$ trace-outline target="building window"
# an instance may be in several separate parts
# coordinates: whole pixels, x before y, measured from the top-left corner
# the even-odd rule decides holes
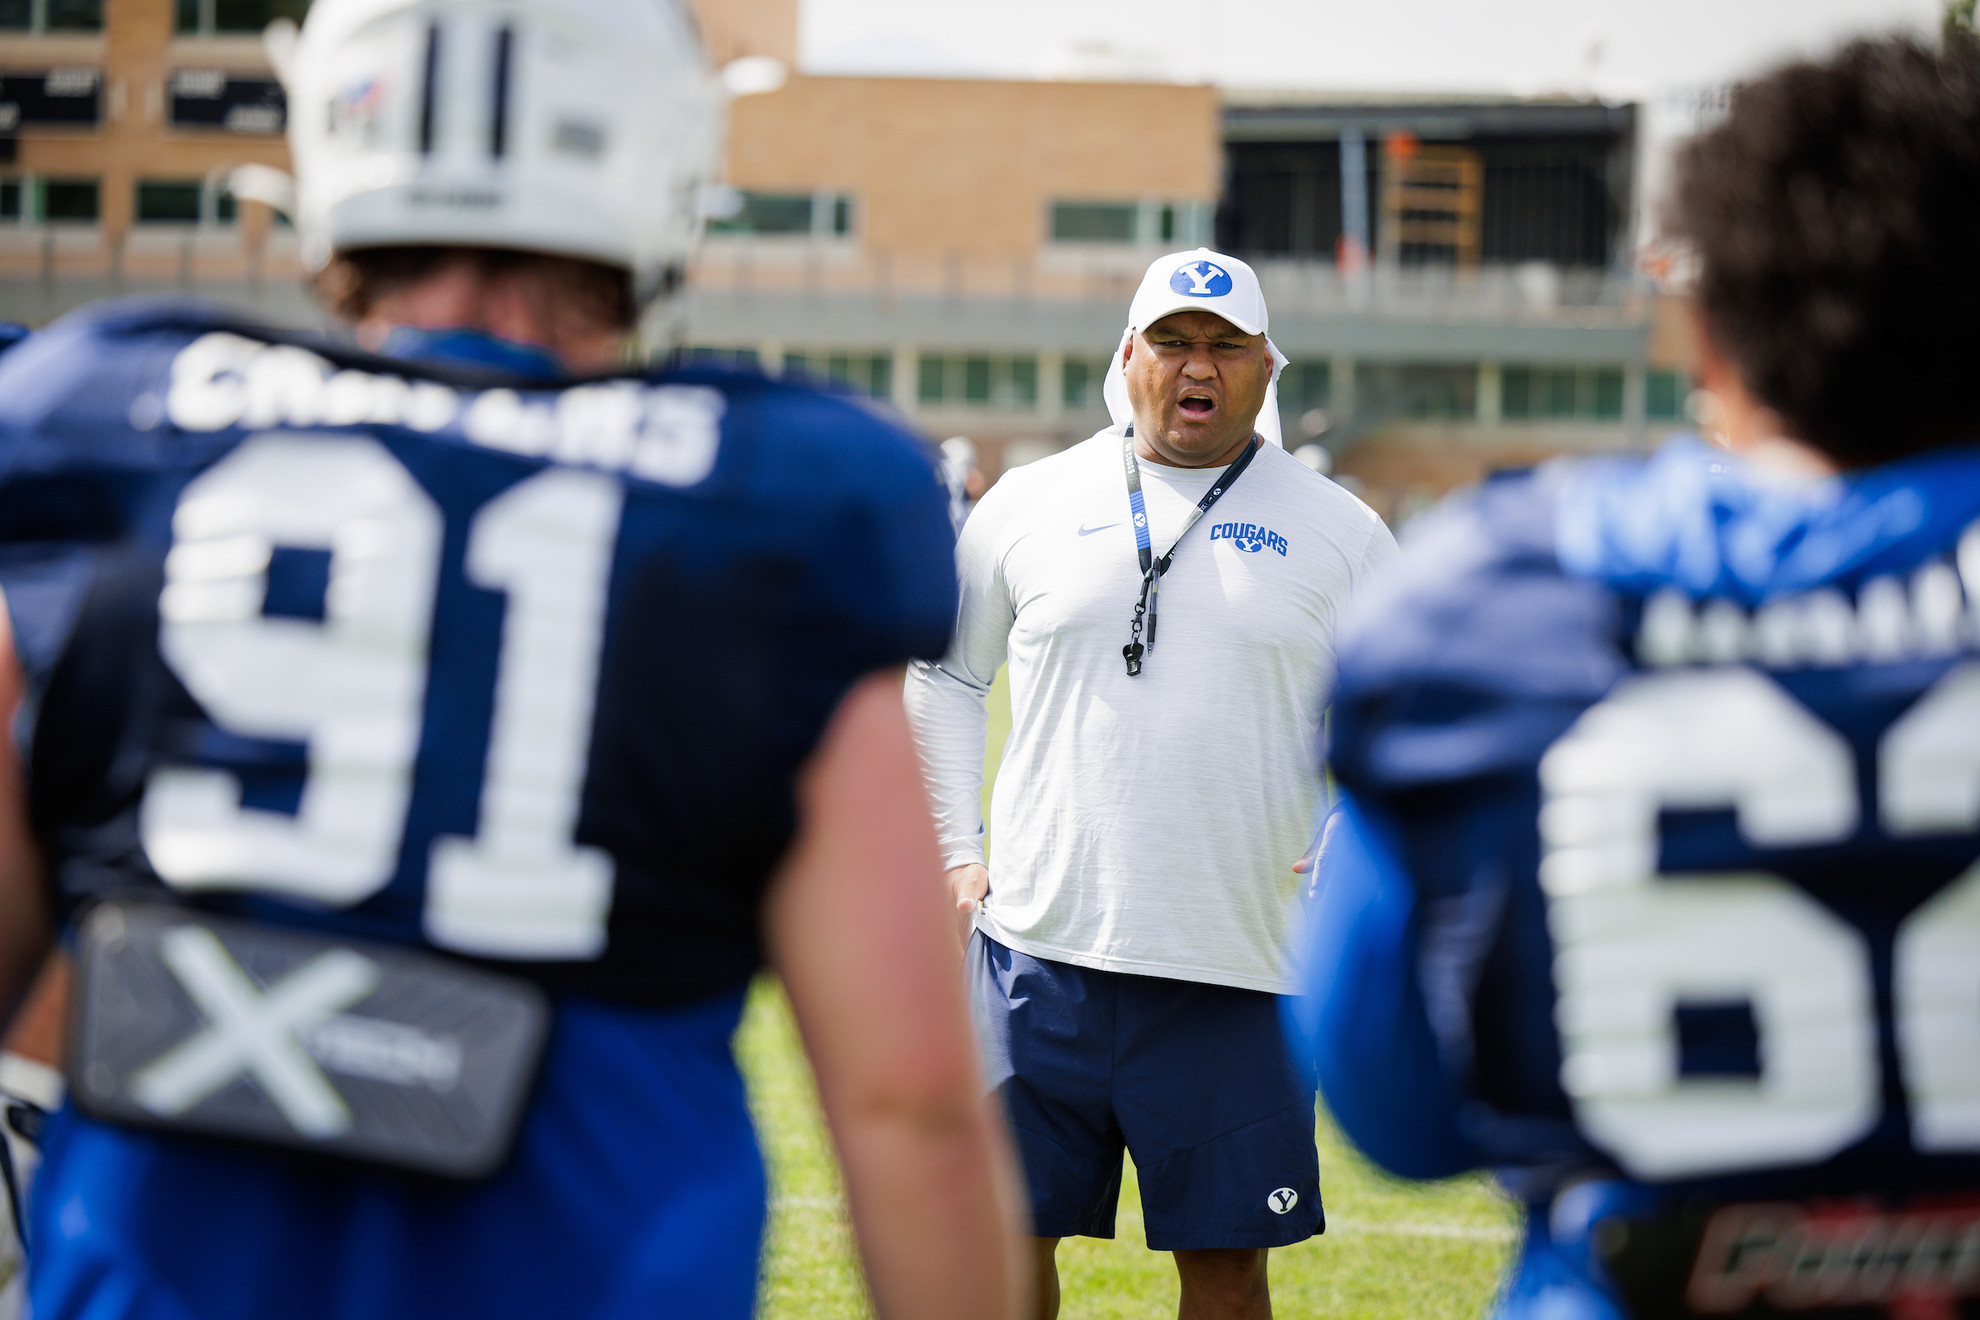
[[[141,180],[137,183],[135,198],[135,218],[138,223],[231,224],[238,218],[235,197],[222,186],[210,186],[199,180]]]
[[[892,357],[888,354],[854,354],[811,352],[788,352],[783,357],[783,373],[787,376],[805,376],[826,380],[880,399],[890,398],[892,386]]]
[[[942,356],[922,355],[918,364],[918,401],[925,406],[947,406],[1028,409],[1036,408],[1038,374],[1036,357],[1007,358],[976,355]]]
[[[1331,401],[1331,365],[1325,361],[1290,362],[1281,374],[1278,384],[1279,409],[1283,417],[1296,421],[1310,411],[1327,408]]]
[[[1506,367],[1502,373],[1501,415],[1508,420],[1549,420],[1620,421],[1623,414],[1624,372],[1619,368],[1591,367],[1520,367]]]
[[[702,346],[693,346],[681,350],[680,358],[683,365],[706,365],[738,370],[755,370],[760,363],[757,349]]]
[[[781,193],[733,190],[727,214],[712,215],[708,227],[711,233],[772,237],[805,237],[829,239],[850,237],[853,227],[853,200],[849,195],[826,192],[816,193]]]
[[[1053,201],[1050,208],[1050,238],[1055,243],[1134,244],[1148,246],[1191,247],[1207,242],[1212,208],[1199,203],[1160,201]]]
[[[19,223],[25,219],[23,203],[26,190],[23,179],[15,178],[0,179],[0,221],[9,221]]]
[[[1052,239],[1061,242],[1103,242],[1130,243],[1136,240],[1138,207],[1135,203],[1083,203],[1059,202],[1052,205]]]
[[[94,224],[100,217],[100,185],[97,179],[53,178],[35,180],[35,217],[50,223],[77,224]]]
[[[1356,373],[1356,416],[1426,420],[1468,420],[1476,417],[1477,365],[1411,364],[1361,364]]]
[[[1687,373],[1668,370],[1650,370],[1646,376],[1645,414],[1649,420],[1666,422],[1686,420],[1685,406],[1692,388]]]
[[[104,0],[0,0],[0,30],[41,32],[102,31]]]
[[[174,71],[169,80],[169,122],[174,128],[270,135],[282,133],[286,125],[286,97],[278,81],[270,77],[234,76],[220,70],[183,68]]]
[[[1103,390],[1104,380],[1110,364],[1108,358],[1090,359],[1069,358],[1063,362],[1061,400],[1065,408],[1071,410],[1096,410],[1104,407]]]
[[[91,67],[72,67],[33,71],[13,71],[0,74],[0,132],[12,132],[23,127],[92,127],[100,122],[101,71]]]
[[[178,0],[176,28],[180,34],[201,36],[228,33],[258,34],[276,19],[285,17],[300,24],[309,9],[309,0]]]

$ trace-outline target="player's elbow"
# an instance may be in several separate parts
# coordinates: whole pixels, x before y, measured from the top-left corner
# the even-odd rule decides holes
[[[847,1118],[863,1124],[884,1125],[931,1139],[964,1135],[981,1123],[983,1090],[979,1073],[967,1050],[945,1045],[899,1054],[846,1081],[842,1099]]]

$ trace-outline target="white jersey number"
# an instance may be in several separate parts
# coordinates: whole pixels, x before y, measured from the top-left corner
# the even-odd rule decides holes
[[[1583,1128],[1639,1177],[1662,1178],[1821,1161],[1860,1139],[1878,1119],[1880,1080],[1869,950],[1854,928],[1782,878],[1762,872],[1674,876],[1657,874],[1659,811],[1728,808],[1747,843],[1768,848],[1811,846],[1848,839],[1860,822],[1851,749],[1839,735],[1765,676],[1742,667],[1633,676],[1581,717],[1541,760],[1541,878],[1556,955],[1557,1021],[1564,1048],[1562,1081]],[[1980,973],[1980,867],[1908,919],[1897,948],[1897,1009],[1918,1145],[1924,1149],[1980,1144]],[[1980,782],[1980,686],[1956,671],[1889,730],[1880,749],[1881,817],[1891,832],[1965,832],[1975,825],[1947,808],[1946,763],[1963,759],[1964,782]],[[1680,1004],[1748,1003],[1759,1030],[1759,1079],[1681,1077],[1675,1023]]]
[[[239,778],[224,770],[168,766],[152,771],[140,812],[141,840],[159,876],[182,890],[253,889],[346,907],[386,887],[398,864],[422,724],[443,522],[439,508],[382,444],[362,438],[270,434],[250,439],[188,485],[177,506],[161,604],[160,654],[214,721],[231,734],[307,743],[307,778],[294,816],[242,806]],[[550,470],[525,480],[482,507],[470,529],[466,569],[472,582],[507,593],[501,655],[477,835],[436,840],[430,861],[427,933],[435,943],[465,952],[514,958],[588,958],[602,951],[612,882],[609,858],[572,842],[593,712],[606,589],[622,501],[617,482],[597,474]],[[263,616],[271,557],[277,545],[330,552],[322,621]]]

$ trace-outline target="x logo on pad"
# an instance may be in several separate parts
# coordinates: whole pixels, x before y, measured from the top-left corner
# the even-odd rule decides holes
[[[345,1102],[300,1042],[303,1035],[374,993],[382,976],[377,964],[348,949],[329,949],[260,993],[213,932],[186,924],[160,936],[160,956],[208,1020],[209,1026],[138,1071],[131,1080],[131,1095],[145,1110],[164,1118],[182,1115],[241,1076],[250,1073],[273,1104],[300,1134],[319,1139],[339,1136],[351,1129],[352,1115]]]

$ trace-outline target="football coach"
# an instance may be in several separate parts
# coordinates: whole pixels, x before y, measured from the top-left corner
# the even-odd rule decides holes
[[[959,538],[962,608],[949,655],[911,670],[907,693],[959,911],[973,926],[966,959],[984,1049],[1019,1143],[1031,1196],[1041,1318],[1057,1315],[1056,1244],[1068,1234],[1112,1238],[1125,1148],[1139,1169],[1148,1245],[1176,1256],[1183,1320],[1252,1320],[1270,1315],[1266,1252],[1322,1231],[1312,1098],[1279,1037],[1276,997],[1294,991],[1282,940],[1297,883],[1289,868],[1310,837],[1321,788],[1312,756],[1333,664],[1332,637],[1342,602],[1395,545],[1370,509],[1259,433],[1278,434],[1272,387],[1285,360],[1268,338],[1268,311],[1256,276],[1243,262],[1200,248],[1157,259],[1136,292],[1106,390],[1114,424],[1072,449],[1008,473],[979,503]],[[992,795],[996,866],[986,870],[980,802],[988,688],[1008,659],[1014,724]]]

